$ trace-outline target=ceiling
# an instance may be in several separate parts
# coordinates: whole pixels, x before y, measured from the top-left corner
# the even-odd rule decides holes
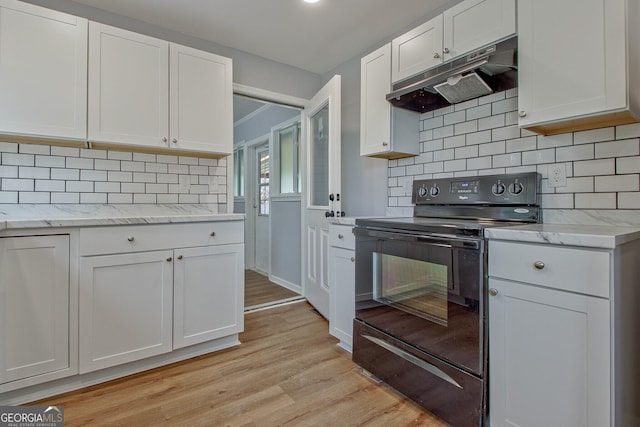
[[[344,62],[361,55],[378,43],[391,37],[426,16],[442,11],[447,5],[456,3],[460,0],[321,0],[315,4],[308,4],[298,0],[72,0],[79,3],[148,23],[159,27],[233,48],[318,74],[324,74]]]

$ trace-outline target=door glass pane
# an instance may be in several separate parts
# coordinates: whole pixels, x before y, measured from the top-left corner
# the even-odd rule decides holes
[[[269,151],[263,151],[258,153],[259,159],[259,205],[260,207],[259,214],[264,215],[269,215],[269,181],[270,177],[269,168]]]
[[[374,252],[373,256],[374,264],[374,300],[387,304],[447,327],[448,315],[448,266],[441,264]]]
[[[328,197],[329,193],[328,176],[329,147],[328,143],[329,119],[328,104],[310,118],[310,124],[311,139],[310,148],[310,200],[312,206],[328,207]]]
[[[244,149],[239,149],[234,152],[234,196],[239,197],[244,197]]]
[[[280,154],[280,194],[295,193],[294,180],[294,133],[295,127],[290,127],[279,132]]]

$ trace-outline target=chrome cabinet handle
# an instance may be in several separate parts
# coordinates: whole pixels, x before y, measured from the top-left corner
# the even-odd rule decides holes
[[[210,233],[211,238],[212,237],[215,237],[216,233],[214,231]]]
[[[166,260],[167,262],[171,262],[172,261],[172,257],[168,257]]]
[[[183,259],[183,255],[179,255],[177,258],[178,260],[182,260]]]
[[[446,47],[443,49],[443,53],[446,54],[450,53],[450,52],[449,48]]]
[[[436,59],[440,58],[440,54],[437,52],[435,52],[433,56],[434,59]]]
[[[518,112],[518,116],[522,118],[526,117],[527,116],[527,112],[523,110],[522,110]]]
[[[382,142],[382,146],[386,147],[386,146],[390,145],[386,142]]]
[[[355,257],[351,257],[350,260],[351,262],[355,262]]]
[[[540,270],[544,269],[545,265],[545,263],[541,261],[535,261],[533,265],[535,269]]]
[[[133,242],[135,240],[134,237],[135,236],[128,236],[127,239],[129,242]]]
[[[167,137],[163,137],[162,139],[163,140],[161,141],[166,143],[168,140],[168,138]]]
[[[338,238],[341,239],[345,238],[344,237],[342,234],[338,234]]]
[[[490,288],[489,291],[489,295],[493,296],[497,296],[499,292],[498,290],[494,288]]]
[[[172,141],[175,145],[178,141],[176,138],[173,138]]]

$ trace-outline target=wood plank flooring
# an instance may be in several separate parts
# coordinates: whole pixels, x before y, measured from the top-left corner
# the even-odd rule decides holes
[[[258,306],[292,298],[300,297],[300,295],[288,289],[269,281],[268,277],[252,270],[245,270],[245,308]]]
[[[307,302],[299,302],[246,314],[245,319],[245,333],[241,334],[242,345],[230,349],[152,370],[125,378],[34,403],[40,405],[64,405],[66,426],[237,426],[241,427],[268,426],[362,426],[384,427],[417,426],[440,427],[446,424],[386,387],[377,385],[365,378],[346,352],[336,346],[337,340],[329,335],[327,322],[313,311]]]

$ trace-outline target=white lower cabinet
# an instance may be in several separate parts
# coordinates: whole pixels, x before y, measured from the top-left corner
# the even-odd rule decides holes
[[[329,322],[331,335],[341,340],[339,345],[346,350],[352,352],[353,321],[355,314],[355,237],[352,233],[352,225],[337,225],[331,224],[329,228],[330,237],[329,272],[330,302],[330,315]]]
[[[77,373],[77,368],[70,347],[70,320],[76,311],[76,305],[71,303],[70,278],[70,248],[69,235],[0,237],[0,392],[52,380]]]
[[[243,331],[244,289],[244,248],[242,244],[230,244],[226,245],[186,248],[175,251],[176,257],[174,268],[174,314],[173,347],[179,348],[237,333]]]
[[[613,251],[605,249],[582,248],[491,240],[489,246],[489,344],[490,418],[492,427],[510,426],[531,427],[543,426],[594,427],[614,425],[612,419],[611,397],[613,393],[610,288],[612,275]]]
[[[100,227],[83,229],[80,234],[80,374],[159,355],[180,348],[236,334],[243,330],[244,280],[244,265],[243,224],[241,220],[215,223]]]
[[[80,263],[80,374],[172,351],[172,340],[173,272],[172,251],[146,252],[88,257],[82,257]]]

